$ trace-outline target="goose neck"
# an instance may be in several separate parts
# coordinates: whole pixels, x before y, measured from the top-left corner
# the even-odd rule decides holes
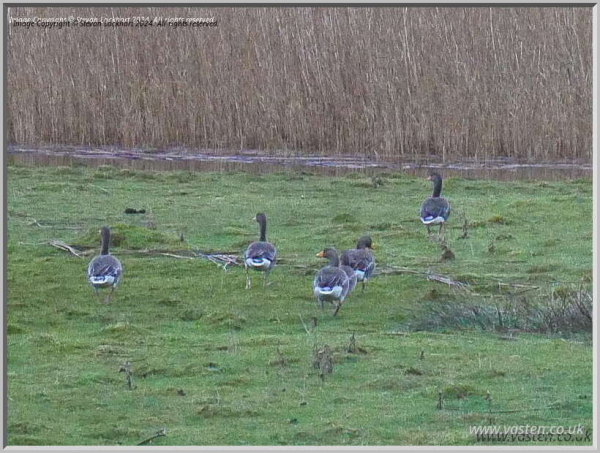
[[[264,219],[259,219],[260,233],[260,241],[265,242],[266,242],[266,220]]]
[[[440,179],[436,179],[434,183],[433,196],[434,197],[440,197],[442,188],[442,180]]]
[[[336,254],[338,253],[333,253],[329,255],[329,266],[332,267],[339,267],[340,264],[338,255]]]
[[[102,243],[101,251],[101,255],[107,255],[109,254],[110,234],[110,230],[106,229],[102,229],[101,240],[101,245]]]

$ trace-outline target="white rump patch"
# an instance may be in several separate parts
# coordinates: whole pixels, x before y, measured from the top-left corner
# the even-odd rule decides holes
[[[336,286],[332,287],[322,288],[320,287],[316,288],[315,292],[322,296],[328,296],[331,298],[339,298],[343,292],[343,288],[340,286]]]
[[[361,282],[364,280],[365,276],[365,272],[361,270],[355,270],[355,274],[357,278],[357,281]]]
[[[247,258],[245,262],[247,266],[257,269],[267,269],[271,266],[271,261],[267,259],[263,258],[257,259],[250,258]]]
[[[90,281],[93,286],[104,287],[113,285],[115,281],[115,277],[113,276],[92,276],[91,278],[90,276]]]
[[[440,216],[434,218],[431,216],[429,216],[424,218],[420,217],[423,224],[428,225],[437,224],[441,224],[445,222],[444,218]]]

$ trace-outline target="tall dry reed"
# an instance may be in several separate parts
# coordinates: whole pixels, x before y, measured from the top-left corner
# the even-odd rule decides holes
[[[591,159],[592,147],[592,8],[385,7],[291,8],[9,8],[8,17],[134,17],[216,17],[218,26],[198,28],[73,28],[53,29],[8,27],[8,142],[33,145],[44,144],[111,145],[126,147],[154,147],[177,146],[207,149],[266,149],[308,153],[361,154],[390,158],[406,158],[427,154],[449,159],[511,157],[529,159]]]

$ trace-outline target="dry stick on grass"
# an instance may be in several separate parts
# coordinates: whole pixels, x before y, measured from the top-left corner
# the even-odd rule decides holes
[[[451,286],[455,286],[468,291],[472,291],[468,284],[451,279],[451,278],[439,275],[426,271],[419,271],[403,267],[388,266],[388,267],[381,269],[378,273],[385,275],[405,274],[424,275],[427,279],[431,281],[435,281],[446,284]]]
[[[166,436],[166,428],[162,428],[155,433],[155,434],[144,440],[138,443],[137,445],[143,445],[147,443],[156,438]]]
[[[52,240],[48,242],[48,244],[59,249],[67,251],[76,256],[80,258],[83,258],[81,254],[72,247],[65,243],[59,240]]]
[[[455,281],[447,277],[440,276],[435,274],[427,273],[426,275],[428,280],[433,281],[437,281],[441,283],[444,283],[451,286],[455,286],[468,291],[472,291],[468,284],[466,284],[461,282]]]
[[[49,228],[52,226],[47,225],[43,225],[39,223],[36,219],[32,218],[32,223],[31,221],[29,225],[35,225],[42,228]]]
[[[303,319],[301,314],[299,314],[300,319],[305,331],[306,331],[307,334],[310,335],[310,332],[308,328]]]
[[[232,265],[238,266],[240,265],[237,261],[237,255],[233,254],[223,254],[219,253],[215,254],[210,254],[206,253],[196,252],[196,256],[204,258],[212,262],[220,267],[225,271],[228,271],[227,266]]]
[[[467,291],[472,291],[468,284],[461,282],[453,280],[451,278],[439,275],[424,271],[418,271],[408,268],[388,266],[387,268],[382,269],[377,273],[384,275],[409,274],[419,275],[423,275],[428,279],[426,280],[435,281],[449,285],[458,287]]]
[[[170,253],[158,253],[159,255],[171,257],[181,259],[188,259],[193,260],[196,258],[187,256],[182,256]]]
[[[537,289],[539,289],[539,286],[527,285],[520,284],[506,283],[498,282],[498,286],[507,286],[517,288]]]
[[[36,246],[47,245],[48,243],[47,241],[43,242],[33,243],[31,243],[20,241],[19,240],[18,245],[25,245]]]
[[[208,260],[221,267],[224,271],[228,271],[227,266],[232,265],[238,266],[241,264],[237,262],[238,256],[236,252],[204,252],[200,250],[195,246],[191,246],[195,249],[194,254],[196,257],[200,257]]]

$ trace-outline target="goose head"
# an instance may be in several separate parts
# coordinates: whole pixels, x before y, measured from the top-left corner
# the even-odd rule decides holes
[[[367,235],[360,237],[357,243],[357,249],[362,249],[367,248],[372,249],[374,248],[372,240],[373,239],[369,236]]]
[[[321,258],[325,258],[329,260],[329,264],[334,267],[339,265],[339,259],[337,251],[333,248],[329,247],[323,250],[316,255],[316,256]]]

